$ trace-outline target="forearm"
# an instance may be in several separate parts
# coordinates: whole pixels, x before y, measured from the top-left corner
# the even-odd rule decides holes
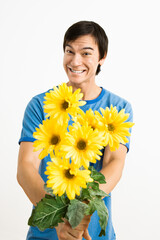
[[[44,190],[44,182],[38,172],[30,162],[22,162],[24,163],[20,163],[18,167],[17,176],[18,183],[19,183],[30,200],[35,206],[37,202],[38,202],[44,197],[46,192]]]
[[[106,184],[100,184],[99,188],[108,194],[113,190],[119,181],[122,175],[122,172],[123,166],[118,166],[121,164],[117,161],[119,161],[119,159],[115,159],[117,160],[114,160],[110,162],[104,167],[102,169],[100,172],[104,175],[106,180]]]

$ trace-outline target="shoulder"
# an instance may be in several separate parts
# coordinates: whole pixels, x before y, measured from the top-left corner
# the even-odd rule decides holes
[[[36,95],[32,97],[30,101],[28,103],[27,108],[31,109],[30,108],[39,110],[43,110],[44,102],[44,98],[46,93],[50,91],[52,89],[50,89],[46,91]]]
[[[45,94],[51,90],[51,89],[48,90],[42,93],[36,95],[32,97],[30,101],[28,103],[25,110],[25,114],[26,118],[28,116],[32,116],[33,119],[33,115],[34,116],[41,119],[42,120],[46,119],[45,118],[45,114],[46,115],[44,112],[43,105],[44,107],[44,98]]]
[[[31,102],[33,105],[36,104],[34,105],[39,104],[42,106],[45,104],[43,103],[44,101],[45,94],[51,90],[53,89],[50,89],[42,93],[36,95],[30,100],[30,104]]]
[[[124,108],[125,108],[125,111],[131,113],[132,111],[132,107],[130,102],[124,98],[112,92],[107,90],[108,89],[102,89],[104,90],[103,103],[103,104],[107,106],[105,107],[110,107],[111,105],[116,106],[117,110],[119,111]]]

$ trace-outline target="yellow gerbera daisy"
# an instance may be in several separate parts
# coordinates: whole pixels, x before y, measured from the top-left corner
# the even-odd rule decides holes
[[[86,168],[90,167],[89,166],[89,162],[91,162],[95,163],[97,158],[99,161],[102,154],[103,153],[99,150],[102,149],[104,145],[103,146],[104,141],[103,139],[104,133],[102,132],[98,132],[98,130],[93,130],[90,126],[86,125],[81,126],[79,122],[73,124],[73,126],[69,126],[69,132],[64,135],[66,135],[64,141],[65,142],[61,145],[61,149],[65,154],[66,159],[71,157],[72,163],[74,165],[78,167],[78,168],[83,165]]]
[[[43,98],[47,101],[44,101],[44,112],[47,113],[48,113],[46,117],[50,117],[50,116],[58,119],[58,121],[62,123],[69,120],[69,114],[73,116],[74,116],[78,113],[80,113],[83,111],[78,107],[81,106],[82,106],[87,103],[84,101],[79,101],[82,99],[83,95],[84,94],[80,93],[81,89],[77,89],[73,94],[72,86],[70,86],[68,87],[66,83],[61,84],[63,85],[59,85],[59,87],[55,87],[48,93],[45,94],[47,95]]]
[[[52,161],[47,163],[48,165],[46,168],[47,171],[44,173],[49,176],[48,177],[47,183],[47,187],[53,189],[53,194],[61,196],[66,192],[67,195],[70,200],[75,199],[75,195],[80,195],[81,188],[86,188],[87,186],[87,182],[92,182],[93,180],[90,176],[91,171],[87,170],[85,170],[73,169],[73,167],[71,172],[71,166],[69,162],[70,161],[63,161],[63,159],[59,157],[55,157],[51,159],[53,160]]]
[[[110,110],[107,106],[105,110],[101,108],[100,109],[102,113],[102,115],[98,112],[96,111],[95,113],[97,118],[98,118],[102,128],[104,130],[105,140],[105,145],[109,144],[111,152],[112,151],[114,151],[119,148],[119,144],[121,143],[124,144],[128,142],[128,140],[127,136],[130,136],[129,128],[130,128],[135,124],[131,122],[125,122],[128,118],[129,117],[129,113],[126,113],[125,115],[125,109],[122,109],[118,114],[117,108],[111,105]]]
[[[42,150],[39,156],[40,160],[49,154],[51,154],[52,157],[54,153],[54,152],[58,154],[61,143],[63,138],[64,138],[65,132],[67,132],[67,125],[62,125],[57,123],[55,119],[45,119],[39,126],[39,128],[36,128],[36,132],[33,133],[33,137],[36,139],[33,146],[35,147],[34,151]]]
[[[93,130],[98,129],[100,132],[101,127],[99,123],[99,121],[96,117],[92,109],[90,107],[90,109],[86,111],[86,113],[82,111],[82,113],[77,115],[76,117],[73,117],[74,122],[79,122],[81,126],[82,125],[83,127],[83,125],[88,124],[89,127],[90,125]]]

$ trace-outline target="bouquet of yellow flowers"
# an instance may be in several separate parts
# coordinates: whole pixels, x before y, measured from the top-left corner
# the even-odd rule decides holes
[[[32,226],[36,226],[42,231],[48,228],[52,228],[58,225],[58,223],[63,222],[63,218],[67,218],[73,229],[79,224],[85,215],[90,215],[97,211],[101,228],[100,236],[105,235],[108,218],[108,211],[102,198],[108,195],[103,191],[99,189],[99,184],[106,183],[104,175],[94,169],[89,163],[96,163],[96,161],[101,159],[102,150],[105,146],[109,145],[111,151],[118,149],[120,143],[124,144],[128,141],[127,136],[131,136],[129,130],[134,124],[130,122],[126,122],[130,114],[126,114],[123,108],[119,113],[116,108],[112,106],[105,109],[100,108],[101,112],[96,111],[94,112],[90,109],[84,113],[81,108],[86,102],[81,100],[83,96],[79,89],[73,93],[72,88],[63,83],[46,94],[44,104],[44,112],[47,113],[46,118],[39,126],[36,130],[33,135],[35,139],[34,145],[35,151],[41,150],[39,157],[41,160],[49,154],[52,160],[47,163],[46,174],[48,179],[44,186],[46,193],[45,197],[35,206],[29,219],[28,224]]]

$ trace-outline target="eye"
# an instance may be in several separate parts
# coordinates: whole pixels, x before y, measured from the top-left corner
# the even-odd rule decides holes
[[[66,53],[72,54],[73,52],[70,50],[66,50]]]
[[[83,55],[87,56],[92,54],[88,52],[84,52]]]

